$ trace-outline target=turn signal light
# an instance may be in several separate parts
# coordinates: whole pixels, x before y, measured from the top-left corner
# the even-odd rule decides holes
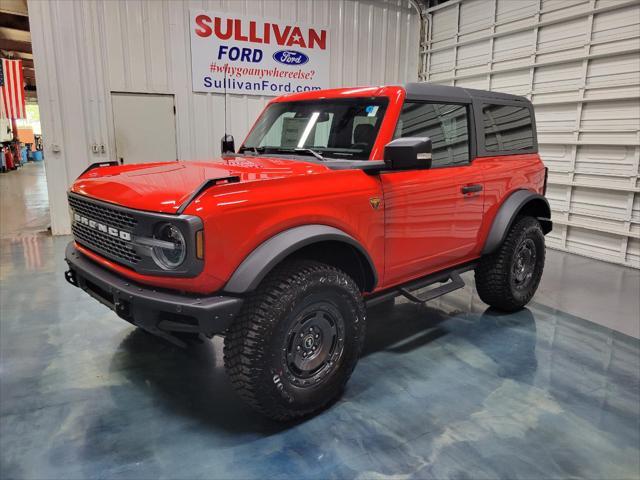
[[[204,258],[204,232],[205,231],[201,230],[196,233],[196,256],[199,260]]]

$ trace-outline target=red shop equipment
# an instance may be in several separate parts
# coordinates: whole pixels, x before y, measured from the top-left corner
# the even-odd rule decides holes
[[[11,154],[11,149],[5,146],[4,150],[5,162],[7,171],[8,170],[12,170],[16,168],[15,165],[12,153]]]

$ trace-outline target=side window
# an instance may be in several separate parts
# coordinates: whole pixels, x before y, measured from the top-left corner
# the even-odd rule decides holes
[[[483,116],[485,148],[487,152],[510,152],[522,150],[529,150],[534,147],[533,128],[533,120],[529,108],[509,105],[500,105],[483,105]]]
[[[394,138],[428,136],[432,142],[432,167],[438,167],[469,164],[468,111],[467,106],[448,104],[405,102],[395,131]]]

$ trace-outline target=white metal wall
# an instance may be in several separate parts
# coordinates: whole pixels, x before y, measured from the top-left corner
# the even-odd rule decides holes
[[[639,180],[640,136],[640,2],[624,0],[454,0],[427,11],[427,34],[422,46],[422,80],[438,83],[507,92],[527,96],[535,105],[541,156],[550,170],[547,196],[551,204],[554,230],[548,237],[548,245],[554,248],[640,268],[640,184]]]
[[[178,157],[182,159],[206,159],[217,155],[223,131],[223,98],[220,94],[192,93],[189,33],[189,8],[223,11],[328,26],[330,30],[331,59],[330,76],[332,86],[377,85],[417,80],[420,33],[419,17],[407,0],[211,0],[194,1],[127,0],[114,1],[28,0],[46,162],[53,234],[70,233],[65,191],[75,177],[90,163],[115,159],[115,142],[110,97],[111,91],[175,94]],[[229,130],[240,142],[268,99],[264,97],[234,95],[229,98],[228,111]],[[106,145],[106,153],[91,153],[93,144]]]

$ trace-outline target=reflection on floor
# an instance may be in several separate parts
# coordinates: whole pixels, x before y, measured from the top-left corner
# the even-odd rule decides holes
[[[640,339],[640,270],[607,263],[576,255],[566,254],[552,250],[547,250],[547,257],[542,282],[535,298],[539,303],[558,310],[571,312],[572,314],[634,337]]]
[[[17,170],[0,174],[0,238],[37,232],[46,231],[50,224],[49,205],[45,172],[44,162],[29,162]]]
[[[562,272],[563,285],[547,284],[528,309],[507,316],[486,309],[470,286],[424,307],[400,302],[390,313],[370,312],[366,350],[342,399],[317,417],[292,425],[276,425],[252,413],[235,396],[223,371],[219,339],[182,351],[126,324],[101,305],[63,281],[63,249],[68,239],[38,236],[28,240],[2,240],[0,260],[1,331],[0,340],[0,478],[8,478],[310,478],[638,478],[640,470],[640,341],[566,313],[581,284],[571,271]],[[639,319],[632,304],[626,324]],[[550,295],[564,288],[562,299]]]

